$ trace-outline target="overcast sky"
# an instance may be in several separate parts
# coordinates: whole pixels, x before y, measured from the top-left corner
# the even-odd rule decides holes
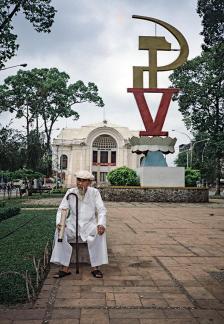
[[[50,34],[38,33],[34,31],[31,24],[27,22],[21,14],[14,19],[14,24],[20,46],[16,57],[7,62],[6,67],[22,63],[28,63],[27,69],[56,67],[61,71],[67,72],[70,76],[71,83],[79,80],[95,82],[99,89],[99,93],[105,104],[104,110],[91,104],[82,104],[73,107],[80,115],[80,119],[75,122],[70,119],[61,119],[56,123],[54,128],[71,127],[79,127],[90,123],[101,122],[105,117],[108,121],[137,130],[145,130],[132,93],[127,93],[127,88],[132,86],[132,66],[147,65],[148,59],[147,51],[138,51],[138,36],[155,36],[155,24],[143,20],[133,19],[131,15],[137,15],[153,17],[165,21],[178,29],[186,38],[190,49],[189,60],[201,53],[202,37],[198,34],[202,31],[201,20],[196,12],[197,0],[159,0],[155,1],[147,0],[78,0],[74,1],[68,0],[56,0],[52,2],[57,11],[55,21]],[[171,103],[163,130],[168,131],[170,136],[178,138],[176,152],[179,144],[189,142],[187,135],[171,132],[172,129],[189,134],[184,125],[176,103]],[[156,31],[156,36],[165,36],[167,41],[171,43],[171,48],[179,48],[176,39],[163,28],[157,24]],[[178,52],[166,52],[158,55],[158,65],[164,65],[173,61],[177,57]],[[170,85],[168,77],[171,72],[159,72],[158,77],[158,87],[166,88]],[[157,95],[147,96],[148,103],[153,110],[152,115],[154,115],[160,99]],[[17,73],[17,68],[0,71],[0,83],[8,76]],[[4,126],[9,120],[9,116],[5,114],[0,114],[0,123]],[[168,161],[171,166],[175,155],[169,155]],[[58,134],[59,130],[54,130],[54,137]],[[21,128],[21,122],[17,123],[16,127]]]

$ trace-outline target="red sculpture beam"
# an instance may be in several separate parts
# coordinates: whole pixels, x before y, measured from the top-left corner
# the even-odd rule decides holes
[[[174,88],[128,88],[127,91],[133,93],[139,110],[141,116],[145,127],[146,131],[140,131],[138,136],[168,136],[168,131],[161,131],[164,124],[167,113],[173,94],[178,93],[180,89]],[[154,121],[153,121],[151,113],[145,98],[144,93],[163,93],[161,100],[156,116]]]

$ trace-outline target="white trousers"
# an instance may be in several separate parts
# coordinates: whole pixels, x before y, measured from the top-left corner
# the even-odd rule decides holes
[[[72,252],[72,246],[67,242],[70,240],[74,240],[74,237],[66,227],[65,230],[64,237],[62,242],[58,242],[58,232],[56,229],[54,240],[54,245],[50,261],[49,262],[68,267],[70,263]],[[107,246],[106,239],[106,232],[102,235],[90,236],[87,238],[87,242],[90,260],[91,266],[94,267],[99,266],[103,264],[107,264],[108,262]]]

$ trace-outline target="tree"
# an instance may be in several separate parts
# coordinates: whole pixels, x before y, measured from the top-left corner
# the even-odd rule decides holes
[[[202,173],[210,173],[210,178],[211,182],[215,173],[216,183],[216,194],[220,194],[220,179],[222,172],[222,168],[224,153],[224,108],[223,104],[224,72],[224,62],[223,58],[224,44],[224,2],[219,0],[198,0],[197,12],[202,19],[202,23],[203,29],[201,33],[204,37],[204,44],[202,44],[203,51],[201,55],[188,62],[173,73],[170,78],[174,86],[180,87],[182,91],[175,99],[179,101],[180,111],[182,112],[186,126],[191,129],[196,137],[200,139],[208,138],[206,145],[206,154],[204,154],[203,164],[201,165]]]
[[[177,157],[174,162],[176,166],[181,167],[186,167],[187,165],[187,152],[179,152]]]
[[[27,147],[26,153],[27,159],[26,157],[26,162],[25,164],[26,168],[31,169],[35,171],[46,172],[47,166],[45,162],[45,145],[43,135],[42,133],[37,133],[36,129],[32,130],[31,130],[28,138],[29,144]]]
[[[4,84],[0,86],[0,111],[9,111],[16,114],[16,118],[25,118],[26,124],[26,134],[28,151],[30,151],[30,133],[32,129],[36,128],[36,137],[39,133],[42,126],[43,127],[46,139],[46,153],[51,156],[51,148],[50,144],[51,140],[51,135],[54,123],[58,120],[59,117],[73,117],[75,120],[79,118],[79,114],[73,110],[73,105],[88,102],[100,107],[104,106],[103,100],[98,94],[98,88],[94,83],[90,82],[86,85],[80,80],[72,84],[68,84],[69,80],[69,75],[64,72],[60,72],[57,68],[52,68],[50,69],[34,69],[30,71],[25,71],[19,70],[15,76],[11,76],[5,79]]]
[[[16,42],[17,36],[14,32],[14,29],[12,20],[19,12],[23,12],[27,20],[33,25],[34,29],[38,32],[50,32],[50,29],[54,21],[54,18],[56,11],[53,6],[50,6],[51,0],[1,0],[0,7],[0,68],[4,67],[4,63],[9,59],[14,56],[19,46]]]
[[[9,126],[4,127],[0,128],[0,170],[6,170],[13,171],[22,167],[25,161],[24,157],[25,145],[24,137],[22,135],[20,131],[10,129]]]
[[[216,56],[213,55],[213,50],[216,51],[216,49],[212,48],[210,50],[202,53],[203,54],[189,61],[179,68],[174,71],[170,78],[172,82],[173,86],[180,88],[181,91],[174,100],[178,100],[180,112],[183,114],[185,123],[187,127],[192,129],[193,132],[199,136],[202,134],[207,137],[210,143],[209,145],[213,147],[213,164],[215,165],[217,182],[217,193],[220,192],[221,162],[224,155],[224,109],[223,102],[224,84],[223,71],[220,71],[220,66],[217,65]]]
[[[200,34],[204,36],[204,41],[205,45],[203,47],[204,49],[212,47],[218,45],[222,43],[224,39],[224,2],[219,0],[198,0],[197,11],[197,12],[201,18],[202,16],[202,22],[203,30]]]

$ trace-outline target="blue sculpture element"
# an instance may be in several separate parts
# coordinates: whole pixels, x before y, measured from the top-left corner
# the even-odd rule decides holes
[[[141,163],[141,167],[154,166],[163,167],[167,167],[167,163],[165,159],[163,154],[159,151],[152,152],[148,151],[144,158],[142,159]]]

